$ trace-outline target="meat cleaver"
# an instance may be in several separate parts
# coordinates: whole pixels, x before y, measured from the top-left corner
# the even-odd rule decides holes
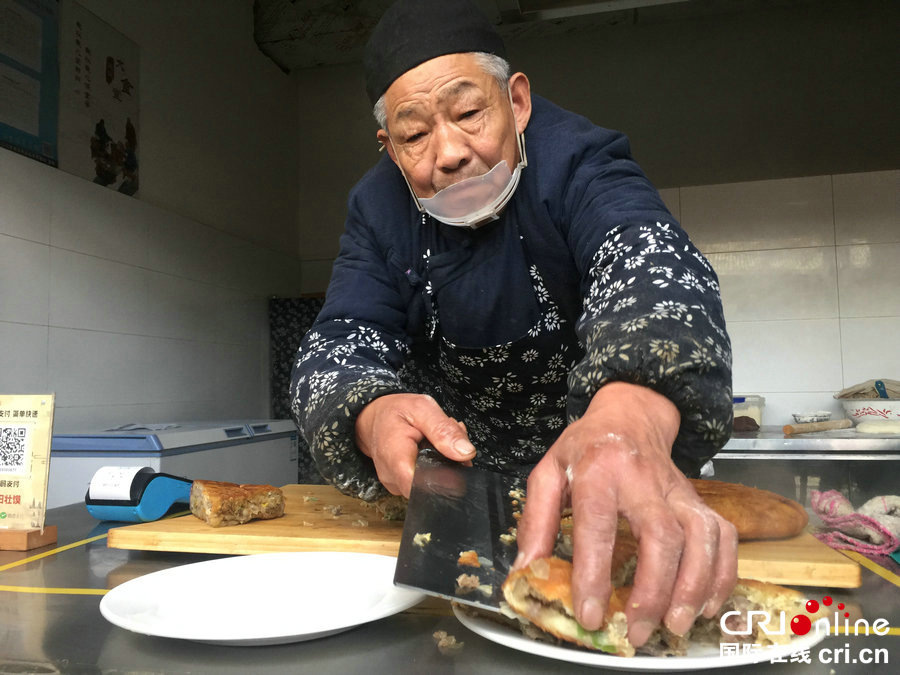
[[[518,525],[513,513],[521,510],[524,504],[518,494],[524,494],[525,482],[523,478],[466,466],[445,458],[434,449],[421,450],[416,464],[394,579],[394,584],[495,612],[500,611],[501,587],[517,554],[517,546],[509,531]],[[476,567],[459,564],[460,553],[475,550],[480,566]],[[463,574],[477,576],[477,589],[461,587],[456,580]]]

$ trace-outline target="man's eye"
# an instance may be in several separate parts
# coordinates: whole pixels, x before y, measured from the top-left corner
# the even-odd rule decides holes
[[[425,136],[424,132],[419,132],[407,137],[406,139],[406,143],[414,143],[419,140],[421,140]]]
[[[469,118],[477,114],[480,111],[477,109],[473,109],[465,112],[460,115],[460,118],[463,119]]]

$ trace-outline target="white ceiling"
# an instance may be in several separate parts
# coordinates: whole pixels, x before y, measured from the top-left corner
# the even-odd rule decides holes
[[[395,0],[254,0],[255,38],[260,50],[287,72],[303,68],[356,62],[361,60],[363,47],[372,29],[385,10]],[[704,16],[811,3],[819,0],[474,0],[492,21],[507,42],[529,38],[603,29],[618,25],[683,20]]]

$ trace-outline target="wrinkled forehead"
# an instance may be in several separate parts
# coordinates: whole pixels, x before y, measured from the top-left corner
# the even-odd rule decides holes
[[[459,102],[481,98],[485,104],[494,101],[500,92],[500,87],[495,78],[483,69],[473,54],[454,54],[435,58],[410,70],[393,82],[385,93],[385,104],[389,119],[395,122],[421,115],[426,115]]]

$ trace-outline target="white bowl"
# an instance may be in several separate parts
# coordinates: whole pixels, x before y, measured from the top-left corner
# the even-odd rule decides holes
[[[795,413],[791,415],[796,423],[811,423],[828,421],[831,416],[831,411],[815,411],[817,412],[803,413]]]
[[[844,409],[845,413],[854,423],[877,421],[900,421],[900,399],[879,399],[839,399]]]

